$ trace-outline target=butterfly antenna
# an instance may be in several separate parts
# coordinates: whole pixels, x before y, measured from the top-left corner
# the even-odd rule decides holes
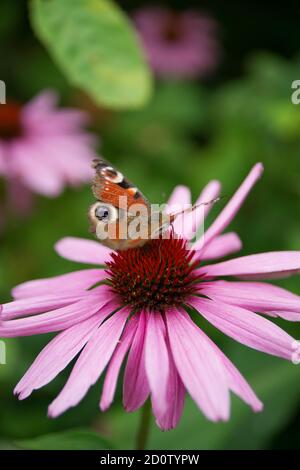
[[[172,223],[179,215],[184,214],[188,214],[194,212],[197,208],[201,206],[205,206],[214,204],[219,201],[225,198],[227,196],[220,196],[208,201],[204,202],[197,204],[196,204],[190,208],[181,210],[177,212],[170,214],[170,222]]]
[[[174,226],[171,222],[171,235],[174,239],[175,237],[175,231]]]

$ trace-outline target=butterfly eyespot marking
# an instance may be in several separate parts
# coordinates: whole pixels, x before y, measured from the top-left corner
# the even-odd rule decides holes
[[[99,202],[98,202],[91,207],[90,212],[91,216],[99,222],[105,223],[109,223],[113,222],[117,220],[119,216],[118,209],[112,205],[107,203]]]
[[[105,221],[109,219],[109,217],[110,213],[108,207],[98,206],[95,211],[95,215],[97,219],[101,221]]]
[[[102,167],[101,172],[102,176],[107,180],[116,184],[118,184],[122,182],[124,178],[121,172],[118,171],[113,168],[113,167],[108,166],[103,168]]]

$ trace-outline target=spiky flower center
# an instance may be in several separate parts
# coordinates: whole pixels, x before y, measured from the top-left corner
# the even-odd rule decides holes
[[[19,136],[22,134],[21,111],[21,106],[16,103],[12,102],[8,102],[8,103],[0,105],[0,139],[9,140]]]
[[[142,247],[118,252],[111,254],[112,261],[107,262],[109,279],[113,290],[121,299],[122,303],[129,305],[136,309],[146,309],[150,311],[164,311],[167,307],[182,305],[190,294],[198,292],[197,283],[198,277],[195,272],[195,268],[199,265],[199,260],[195,260],[195,251],[187,249],[187,240],[172,238],[166,239],[154,239]]]

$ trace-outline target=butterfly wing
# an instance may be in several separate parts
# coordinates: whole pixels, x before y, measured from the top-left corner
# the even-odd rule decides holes
[[[148,201],[138,189],[138,188],[125,178],[122,173],[112,167],[109,163],[102,159],[98,159],[93,162],[93,167],[96,171],[96,173],[92,183],[92,190],[95,197],[100,201],[111,204],[118,208],[126,206],[126,207],[129,212],[131,204],[144,204],[147,208],[151,206]]]
[[[147,239],[135,238],[137,239],[131,239],[127,237],[128,231],[128,225],[136,216],[136,211],[142,209],[145,214],[143,226],[148,226],[150,211],[150,204],[140,191],[122,175],[122,173],[112,167],[109,163],[102,159],[98,159],[93,162],[93,168],[97,171],[92,182],[92,190],[94,195],[98,201],[90,207],[89,217],[91,224],[91,230],[96,233],[101,242],[112,249],[119,250],[126,249],[137,246],[141,246],[146,243]],[[110,205],[110,212],[113,216],[108,222],[104,223],[97,221],[96,211],[99,206],[102,211]],[[105,228],[106,232],[114,235],[103,238],[99,236],[98,228]]]

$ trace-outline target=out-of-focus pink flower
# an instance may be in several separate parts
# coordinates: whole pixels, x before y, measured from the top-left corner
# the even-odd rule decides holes
[[[205,262],[231,254],[241,249],[241,242],[237,234],[232,232],[223,233],[235,215],[262,172],[262,164],[254,167],[238,190],[206,232],[204,238],[192,244],[183,238],[157,239],[140,248],[114,253],[95,241],[72,238],[64,238],[57,243],[56,250],[62,256],[73,261],[94,264],[94,268],[81,270],[51,278],[27,282],[13,288],[14,301],[3,305],[0,337],[22,336],[53,332],[60,332],[41,352],[16,387],[15,392],[21,399],[27,398],[33,391],[49,383],[78,355],[75,364],[67,383],[49,408],[49,416],[55,417],[79,403],[90,388],[107,369],[99,408],[106,410],[112,403],[121,366],[128,352],[124,378],[123,393],[124,405],[127,411],[135,411],[151,396],[153,413],[160,428],[169,429],[177,425],[183,410],[185,393],[188,392],[207,418],[213,421],[228,420],[230,412],[230,392],[235,393],[256,412],[262,410],[262,404],[236,367],[192,320],[188,312],[192,308],[226,335],[247,346],[292,361],[295,343],[292,337],[266,317],[277,317],[293,321],[300,321],[300,297],[281,288],[257,280],[290,275],[300,271],[300,252],[271,252],[240,257],[210,264]],[[190,202],[190,190],[181,186],[175,189],[170,202],[184,205]],[[220,190],[220,184],[213,180],[201,194],[199,200],[216,197]],[[243,281],[226,280],[227,276],[242,278]]]
[[[139,33],[147,56],[150,64],[157,75],[166,77],[183,78],[193,78],[205,76],[215,70],[220,58],[220,47],[217,38],[217,26],[215,21],[207,15],[203,14],[198,11],[188,10],[181,12],[177,12],[160,7],[149,7],[140,8],[134,13],[133,18]]]
[[[66,185],[75,186],[89,181],[92,175],[90,163],[95,154],[93,150],[95,138],[82,129],[88,120],[86,114],[78,110],[66,108],[57,108],[57,95],[51,91],[44,91],[23,107],[15,103],[0,104],[0,174],[6,179],[8,186],[8,198],[12,205],[22,213],[26,212],[30,206],[31,193],[36,193],[50,197],[54,197],[60,194]]]

